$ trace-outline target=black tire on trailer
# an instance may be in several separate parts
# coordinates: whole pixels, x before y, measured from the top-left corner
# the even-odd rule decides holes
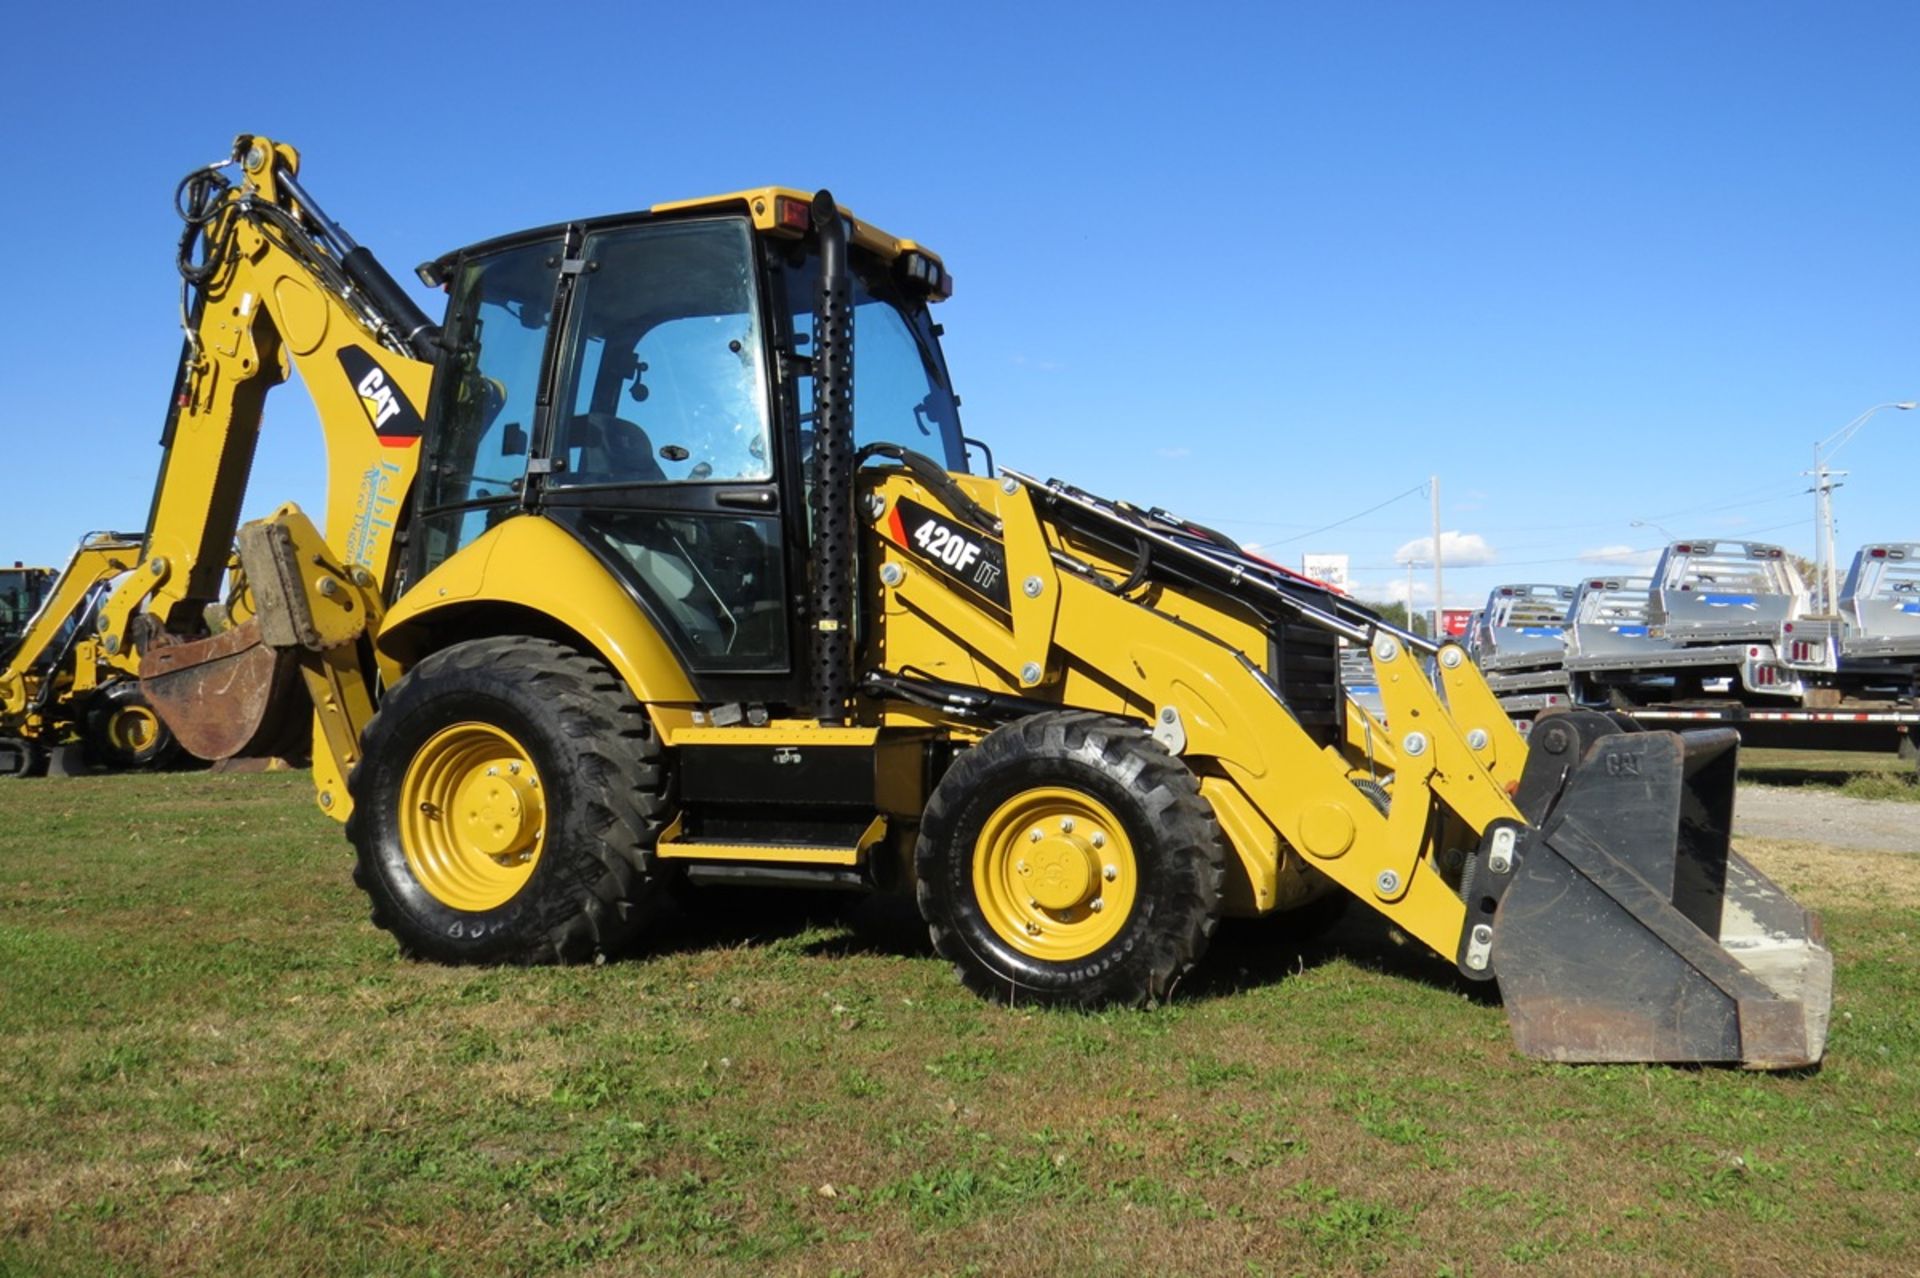
[[[163,768],[182,754],[176,739],[141,691],[137,680],[127,679],[109,684],[89,696],[81,722],[81,744],[87,765],[117,771]]]
[[[1192,772],[1131,721],[1088,712],[1051,710],[1007,724],[955,759],[926,805],[916,851],[917,901],[935,947],[975,992],[1001,1000],[1072,1006],[1137,1005],[1164,999],[1203,953],[1219,921],[1229,846]]]
[[[551,640],[510,635],[458,643],[424,659],[389,691],[364,734],[362,756],[347,782],[354,806],[346,831],[357,852],[354,880],[371,898],[371,922],[395,935],[403,954],[448,963],[568,963],[614,957],[635,943],[652,914],[658,892],[650,854],[671,806],[671,781],[649,718],[618,676],[597,658]]]

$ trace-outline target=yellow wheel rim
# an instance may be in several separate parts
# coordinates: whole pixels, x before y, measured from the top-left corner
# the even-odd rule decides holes
[[[522,889],[539,862],[546,831],[545,788],[525,748],[509,733],[486,723],[464,722],[440,730],[417,750],[401,781],[400,834],[406,861],[417,882],[441,904],[463,911],[484,911],[503,905]]]
[[[109,719],[106,729],[107,736],[114,749],[130,755],[139,755],[152,747],[159,738],[161,727],[157,713],[146,705],[128,704],[117,708]]]
[[[1133,846],[1119,820],[1107,806],[1077,790],[1039,786],[1008,798],[989,816],[976,842],[972,871],[975,895],[987,923],[998,937],[1017,950],[1036,959],[1061,962],[1087,958],[1115,939],[1130,916],[1138,893],[1139,873]]]

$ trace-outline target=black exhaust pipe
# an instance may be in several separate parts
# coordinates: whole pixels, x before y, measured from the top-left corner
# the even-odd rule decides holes
[[[816,718],[824,724],[845,724],[854,692],[852,604],[855,568],[853,409],[854,320],[845,224],[829,191],[820,190],[812,203],[812,223],[820,245],[820,266],[813,327],[814,424],[811,505],[813,540],[811,553],[813,633],[811,683]]]

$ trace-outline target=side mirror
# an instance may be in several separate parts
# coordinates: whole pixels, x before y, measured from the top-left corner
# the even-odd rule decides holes
[[[501,452],[502,457],[526,455],[530,443],[528,433],[524,426],[515,421],[504,425]]]

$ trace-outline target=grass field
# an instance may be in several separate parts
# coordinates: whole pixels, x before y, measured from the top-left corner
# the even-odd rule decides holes
[[[367,923],[338,830],[312,807],[305,777],[179,775],[0,784],[0,1274],[912,1273],[1871,1274],[1913,1272],[1920,1249],[1920,915],[1911,859],[1754,842],[1748,852],[1824,915],[1839,967],[1831,1051],[1823,1069],[1787,1077],[1705,1069],[1550,1067],[1515,1057],[1500,1009],[1364,918],[1321,940],[1301,941],[1281,922],[1228,928],[1173,1007],[1093,1017],[988,1007],[962,992],[909,917],[868,907],[850,924],[751,905],[670,923],[647,959],[576,970],[451,970],[404,962]]]
[[[1920,776],[1913,761],[1892,753],[1758,749],[1741,749],[1740,766],[1742,777],[1760,784],[1831,789],[1847,796],[1920,803]]]

